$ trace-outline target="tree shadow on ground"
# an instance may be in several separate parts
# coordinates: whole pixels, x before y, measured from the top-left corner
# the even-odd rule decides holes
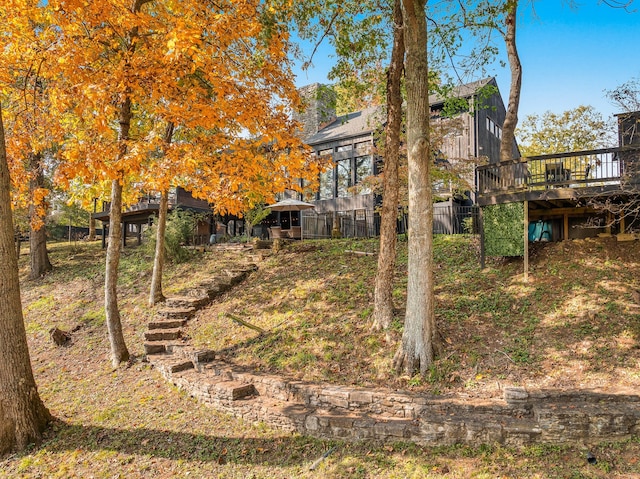
[[[277,437],[230,437],[146,428],[114,428],[73,424],[56,421],[48,432],[41,448],[50,453],[79,450],[94,452],[108,450],[129,455],[142,455],[173,460],[206,462],[280,466],[287,465],[300,465],[316,459],[337,443],[295,435],[284,435]]]

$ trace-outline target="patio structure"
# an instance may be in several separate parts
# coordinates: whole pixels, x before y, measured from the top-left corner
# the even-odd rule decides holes
[[[160,195],[155,193],[142,194],[139,201],[122,212],[122,245],[127,246],[127,237],[136,237],[137,245],[141,243],[143,229],[151,224],[153,217],[157,216],[159,211]],[[198,244],[204,244],[208,242],[211,234],[216,233],[214,224],[212,220],[213,212],[207,201],[196,199],[188,191],[176,186],[169,191],[169,211],[181,209],[203,214],[207,219],[200,221],[194,234],[193,241]],[[106,239],[109,226],[109,213],[110,203],[104,200],[101,211],[92,214],[93,218],[102,222],[105,233],[102,236],[102,246],[106,247]]]
[[[640,229],[640,137],[635,133],[640,122],[640,112],[618,115],[619,133],[619,146],[610,148],[535,156],[477,167],[478,201],[485,215],[495,207],[520,207],[527,234],[518,233],[523,245],[519,248],[525,254],[527,241],[547,240],[554,241],[577,239],[602,235],[617,235],[619,240],[634,239],[634,233]],[[506,237],[504,230],[497,234],[498,226],[485,221],[485,234],[496,244],[500,243],[498,236]],[[502,246],[497,246],[490,254],[501,255]],[[514,251],[511,246],[503,242],[507,251]],[[515,231],[511,243],[518,239]],[[514,228],[522,230],[522,223]]]
[[[277,224],[268,228],[270,238],[273,239],[281,238],[302,239],[303,235],[301,223],[301,219],[299,212],[315,208],[313,204],[290,198],[286,198],[274,204],[265,207],[277,213]],[[287,227],[283,227],[283,223],[281,213],[288,212],[288,223],[284,222]],[[293,212],[298,213],[297,218],[298,225],[294,225],[293,216]]]

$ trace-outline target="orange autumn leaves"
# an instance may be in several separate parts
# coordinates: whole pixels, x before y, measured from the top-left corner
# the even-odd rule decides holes
[[[321,166],[314,162],[296,136],[289,112],[300,106],[288,61],[288,38],[286,26],[278,23],[269,11],[268,3],[257,0],[228,0],[214,3],[197,0],[153,1],[137,0],[124,2],[117,0],[84,1],[72,0],[50,0],[46,6],[35,1],[11,0],[1,7],[4,18],[18,17],[2,41],[17,51],[33,51],[39,62],[38,77],[43,79],[38,105],[32,108],[35,127],[19,127],[9,133],[16,140],[13,158],[24,157],[25,153],[49,151],[58,160],[56,180],[63,186],[119,179],[123,184],[150,190],[164,190],[170,185],[182,185],[192,190],[196,196],[210,200],[218,210],[238,213],[254,205],[246,203],[272,199],[276,192],[297,187],[300,177],[314,182]],[[2,60],[3,95],[20,95],[3,72],[30,69],[24,56],[15,55]],[[120,105],[127,99],[132,103],[129,138],[118,138]],[[169,123],[175,125],[170,143],[164,134]]]

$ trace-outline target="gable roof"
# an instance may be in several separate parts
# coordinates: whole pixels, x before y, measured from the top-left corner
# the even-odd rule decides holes
[[[491,77],[464,84],[454,87],[451,91],[451,96],[455,98],[468,98],[472,96],[482,88],[490,84],[492,84],[497,87],[497,84],[494,77]],[[443,104],[445,100],[439,93],[435,93],[429,96],[429,103],[431,106]]]
[[[385,123],[386,119],[384,106],[375,106],[356,112],[340,116],[316,133],[306,138],[305,143],[309,145],[315,145],[335,140],[347,139],[372,133]],[[452,92],[455,97],[462,98],[468,98],[475,94],[479,89],[489,84],[493,84],[497,86],[495,79],[491,77],[461,85],[453,88]],[[438,94],[433,94],[429,96],[429,104],[432,106],[444,103],[444,98]]]
[[[326,142],[338,139],[342,139],[369,134],[373,132],[381,126],[385,120],[384,111],[383,107],[379,106],[367,108],[363,110],[345,115],[339,117],[316,133],[305,139],[305,143],[312,145]]]

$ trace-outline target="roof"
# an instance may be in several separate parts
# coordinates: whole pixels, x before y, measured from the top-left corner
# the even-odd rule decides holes
[[[482,88],[492,83],[497,86],[493,77],[491,77],[464,84],[454,87],[451,91],[453,98],[468,98],[475,94]],[[445,99],[440,94],[436,93],[429,96],[429,104],[433,106],[439,104],[444,103]]]
[[[315,145],[331,141],[366,135],[372,133],[387,121],[384,112],[384,108],[380,106],[374,106],[363,110],[345,115],[339,117],[316,133],[306,138],[305,143],[309,145]],[[462,98],[469,98],[481,88],[491,83],[495,84],[495,78],[487,78],[458,86],[453,88],[452,92],[455,97]],[[437,105],[444,102],[444,98],[438,94],[434,94],[429,97],[429,105]]]
[[[378,106],[374,107],[370,107],[360,111],[341,116],[315,134],[305,139],[305,143],[311,145],[328,142],[328,141],[363,135],[374,132],[385,120],[382,107]]]

